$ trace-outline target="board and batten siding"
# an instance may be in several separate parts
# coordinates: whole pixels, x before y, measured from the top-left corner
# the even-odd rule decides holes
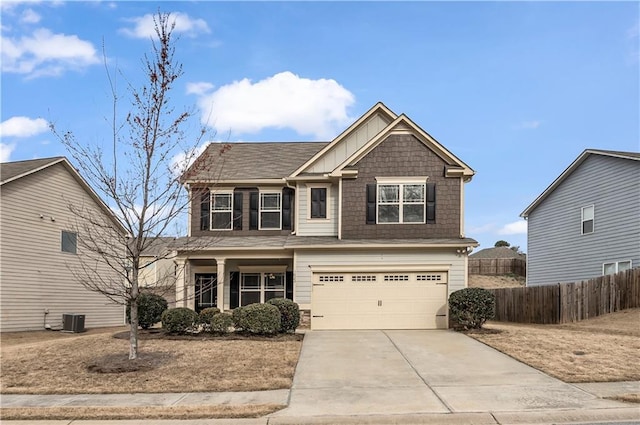
[[[456,255],[455,249],[445,250],[424,249],[420,250],[410,249],[399,249],[395,250],[385,249],[355,250],[333,249],[331,250],[298,250],[294,255],[294,280],[295,284],[294,301],[302,305],[310,305],[312,289],[312,271],[311,266],[364,266],[371,265],[379,268],[387,265],[394,270],[398,270],[403,266],[424,266],[428,268],[435,265],[446,265],[448,269],[448,293],[467,287],[467,257],[463,255]]]
[[[333,171],[335,168],[352,155],[387,126],[391,122],[385,117],[384,119],[380,114],[375,114],[370,117],[357,128],[348,136],[335,145],[328,151],[315,163],[304,172],[313,173],[325,173]]]
[[[56,329],[62,327],[62,314],[67,313],[85,314],[85,328],[124,325],[124,307],[113,303],[104,296],[86,289],[75,281],[67,265],[77,263],[77,255],[61,252],[61,230],[72,230],[73,216],[68,207],[69,202],[79,205],[95,205],[94,201],[70,174],[63,164],[59,163],[37,172],[5,184],[1,187],[0,250],[0,297],[1,315],[0,328],[2,332],[10,331],[41,330],[45,328],[45,323]],[[107,276],[113,272],[105,268],[100,272]],[[45,308],[49,311],[45,321]]]
[[[297,235],[302,236],[337,236],[338,232],[338,189],[336,185],[332,185],[327,192],[328,207],[327,209],[328,219],[309,219],[310,215],[309,210],[310,206],[309,201],[309,190],[307,184],[299,184],[296,190],[297,208]]]
[[[602,275],[603,263],[631,260],[634,268],[640,266],[640,162],[631,160],[591,154],[552,192],[528,216],[527,285],[543,285],[578,281]],[[594,233],[581,235],[581,207],[594,205]]]

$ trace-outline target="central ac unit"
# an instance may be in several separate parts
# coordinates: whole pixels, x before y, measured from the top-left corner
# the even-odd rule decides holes
[[[85,315],[72,313],[63,314],[63,332],[72,332],[77,333],[85,331],[84,325],[85,321]]]

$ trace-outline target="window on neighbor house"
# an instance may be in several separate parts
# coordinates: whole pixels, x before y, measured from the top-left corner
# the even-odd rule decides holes
[[[377,223],[425,223],[425,184],[379,184],[377,187],[378,192],[377,197]]]
[[[617,273],[631,269],[632,265],[632,260],[624,260],[626,261],[611,262],[603,264],[603,275],[608,275]]]
[[[582,207],[581,212],[581,234],[589,234],[594,232],[594,206],[593,205],[585,207]]]
[[[327,218],[327,187],[311,187],[310,190],[310,218],[315,219],[323,218]]]
[[[63,230],[61,233],[61,251],[74,254],[77,254],[77,232],[65,231]]]
[[[260,219],[260,230],[271,229],[280,230],[282,225],[281,220],[281,198],[282,194],[278,192],[270,193],[264,192],[260,194],[260,209],[259,213]]]
[[[217,230],[231,230],[233,221],[233,210],[232,193],[213,193],[211,199],[211,228]]]

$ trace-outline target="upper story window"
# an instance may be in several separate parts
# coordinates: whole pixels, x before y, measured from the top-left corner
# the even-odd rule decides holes
[[[217,230],[232,230],[233,216],[233,193],[212,193],[211,198],[211,228]]]
[[[262,230],[269,229],[280,230],[282,226],[281,201],[282,194],[279,192],[260,192],[260,208],[259,212],[260,222],[260,229]]]
[[[627,261],[622,261],[606,263],[603,264],[603,275],[613,274],[631,269],[632,265],[632,260],[625,260]]]
[[[593,205],[585,207],[582,207],[581,212],[581,234],[589,234],[594,232],[594,217],[595,213]]]
[[[77,232],[65,231],[63,230],[61,233],[61,251],[74,254],[77,254]]]
[[[327,212],[327,187],[310,187],[310,192],[309,197],[310,201],[309,208],[309,218],[314,219],[325,219],[328,217]]]
[[[425,184],[379,184],[377,188],[377,223],[425,223]]]

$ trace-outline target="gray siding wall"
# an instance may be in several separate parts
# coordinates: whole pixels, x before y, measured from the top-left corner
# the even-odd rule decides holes
[[[335,184],[327,191],[328,207],[327,209],[328,219],[309,219],[309,209],[308,188],[306,184],[299,184],[296,190],[297,206],[297,234],[300,236],[337,236],[338,232],[338,188]]]
[[[531,212],[528,219],[527,285],[538,285],[577,281],[602,275],[603,263],[630,260],[634,268],[640,266],[640,162],[591,154],[572,174],[535,209]],[[595,206],[594,233],[581,235],[581,208],[590,205]]]
[[[465,288],[467,284],[467,256],[456,256],[455,249],[447,250],[413,250],[405,249],[393,250],[387,249],[373,250],[301,250],[296,252],[294,256],[294,301],[300,304],[311,304],[312,274],[311,266],[354,266],[369,265],[382,266],[387,264],[391,267],[397,268],[403,265],[412,266],[449,265],[449,283],[448,288],[449,294],[454,291]]]
[[[60,163],[44,170],[3,185],[1,189],[0,224],[0,331],[43,330],[45,321],[44,310],[49,310],[46,320],[53,328],[61,327],[63,313],[85,314],[85,327],[124,325],[124,308],[111,302],[104,296],[87,290],[75,281],[67,266],[78,263],[77,255],[61,252],[61,230],[72,230],[73,216],[68,209],[68,203],[91,205],[95,202]],[[101,273],[107,276],[114,273],[105,267]]]

